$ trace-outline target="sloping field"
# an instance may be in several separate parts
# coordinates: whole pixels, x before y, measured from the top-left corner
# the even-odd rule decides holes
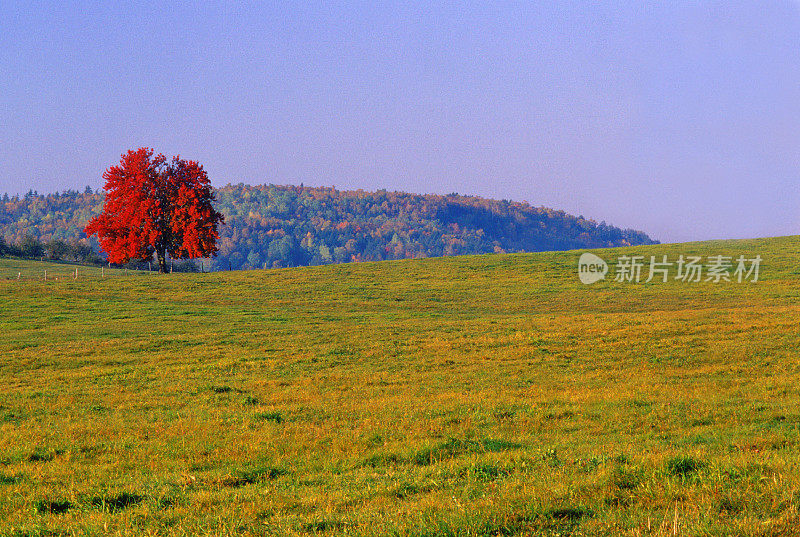
[[[763,257],[758,282],[621,282],[606,281],[584,286],[577,279],[578,252],[480,256],[229,273],[157,275],[81,268],[76,281],[69,266],[52,266],[49,280],[38,277],[46,265],[0,259],[0,535],[298,535],[800,535],[800,236],[774,239],[649,246],[594,252],[612,263],[620,254],[725,256]]]

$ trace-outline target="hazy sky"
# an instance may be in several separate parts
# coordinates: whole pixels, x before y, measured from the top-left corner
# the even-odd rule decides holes
[[[533,2],[381,4],[321,2],[322,6],[302,7],[303,2],[195,5],[151,1],[123,9],[114,3],[0,2],[0,192],[50,191],[102,186],[102,172],[127,149],[145,146],[202,162],[217,187],[229,182],[323,185],[354,188],[467,194],[526,201],[645,231],[663,241],[800,234],[800,2]]]

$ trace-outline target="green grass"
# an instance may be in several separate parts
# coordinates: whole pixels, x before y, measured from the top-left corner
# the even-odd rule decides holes
[[[66,265],[49,265],[48,282],[39,277],[46,264],[0,259],[0,535],[394,535],[398,536],[559,535],[787,535],[800,533],[800,236],[774,239],[649,246],[596,252],[609,261],[624,253],[763,256],[759,283],[580,283],[575,272],[579,252],[479,256],[230,273],[157,275],[82,268],[76,281]]]

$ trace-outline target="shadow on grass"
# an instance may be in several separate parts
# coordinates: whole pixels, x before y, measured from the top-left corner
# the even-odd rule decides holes
[[[90,504],[95,507],[99,508],[104,511],[113,512],[128,508],[139,503],[144,500],[144,496],[124,492],[115,496],[95,497],[90,500]]]
[[[267,466],[238,471],[233,475],[226,476],[220,479],[217,483],[224,487],[233,488],[237,488],[265,481],[272,480],[287,474],[286,470],[275,467]]]
[[[62,500],[57,500],[53,501],[45,500],[39,500],[34,503],[34,508],[36,512],[42,514],[46,513],[57,514],[63,514],[73,507],[70,501]]]

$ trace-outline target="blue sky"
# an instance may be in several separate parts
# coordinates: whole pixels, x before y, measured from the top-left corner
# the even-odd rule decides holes
[[[645,231],[664,242],[800,234],[800,4],[792,2],[570,2],[426,3],[327,2],[311,7],[298,3],[208,3],[202,7],[153,1],[121,7],[114,3],[0,2],[0,192],[50,191],[102,186],[102,172],[127,149],[145,146],[202,162],[216,186],[230,182],[296,184],[441,193],[454,192],[526,201]]]

